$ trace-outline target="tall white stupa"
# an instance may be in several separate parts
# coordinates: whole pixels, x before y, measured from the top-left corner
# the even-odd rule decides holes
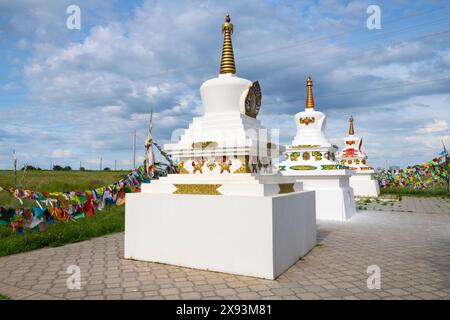
[[[355,196],[372,197],[378,197],[380,192],[378,183],[374,176],[375,173],[373,168],[367,165],[367,154],[362,149],[362,139],[354,134],[354,120],[352,115],[350,118],[349,133],[345,140],[345,147],[338,153],[337,158],[341,165],[345,165],[356,172],[350,179],[350,184],[354,191]]]
[[[257,118],[262,99],[259,83],[237,77],[232,44],[233,25],[228,15],[221,29],[224,34],[223,49],[219,76],[204,82],[200,89],[204,115],[195,118],[176,143],[165,145],[165,150],[179,161],[179,174],[170,174],[148,184],[143,184],[141,194],[126,194],[125,243],[125,258],[149,261],[222,272],[274,279],[306,254],[316,243],[316,225],[314,191],[303,191],[302,184],[290,177],[284,177],[278,173],[271,173],[272,159],[277,159],[282,151]]]
[[[297,128],[297,132],[291,144],[286,149],[285,156],[285,160],[279,164],[279,168],[283,175],[290,176],[294,176],[303,183],[305,189],[316,191],[316,215],[318,220],[326,220],[345,221],[351,218],[356,212],[353,191],[349,184],[349,178],[354,173],[345,166],[339,164],[336,160],[336,154],[338,147],[330,143],[324,133],[326,121],[326,116],[322,112],[315,110],[313,94],[313,82],[310,76],[306,81],[307,89],[307,93],[305,111],[300,112],[295,115],[295,120]]]

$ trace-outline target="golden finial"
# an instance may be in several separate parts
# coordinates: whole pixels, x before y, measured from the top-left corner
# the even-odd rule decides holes
[[[354,135],[354,122],[353,124],[354,120],[352,115],[350,118],[349,134],[350,135]]]
[[[313,84],[311,76],[308,76],[307,81],[307,91],[306,104],[306,108],[314,108],[314,101],[312,88]]]
[[[224,34],[224,38],[222,54],[221,61],[220,70],[220,74],[229,74],[227,73],[235,74],[236,70],[232,45],[231,35],[233,32],[233,24],[231,23],[231,19],[228,14],[225,19],[225,23],[222,26],[222,31]]]

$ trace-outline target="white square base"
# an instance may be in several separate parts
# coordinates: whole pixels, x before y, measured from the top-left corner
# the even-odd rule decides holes
[[[305,190],[314,190],[316,193],[316,214],[317,220],[346,221],[356,214],[356,208],[353,191],[349,183],[350,174],[345,170],[330,170],[322,172],[305,172],[300,175],[296,175],[297,179],[302,182]]]
[[[274,279],[290,267],[316,245],[316,224],[314,192],[304,191],[272,196],[231,196],[135,193],[126,195],[125,237],[125,258],[170,264],[187,267],[270,279]]]
[[[357,173],[350,178],[350,186],[353,188],[355,196],[364,197],[379,197],[380,191],[378,181],[373,178],[374,173]]]

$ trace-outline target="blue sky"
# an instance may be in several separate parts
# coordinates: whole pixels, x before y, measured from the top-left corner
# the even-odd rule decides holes
[[[2,123],[0,130],[0,169],[12,168],[11,153],[15,148],[20,162],[48,168],[51,163],[78,167],[80,159],[86,168],[98,168],[99,157],[103,158],[103,166],[113,166],[116,159],[119,168],[129,168],[131,164],[131,133],[135,128],[138,133],[138,154],[141,161],[150,108],[155,111],[154,137],[161,144],[168,142],[176,129],[186,128],[193,117],[201,114],[201,103],[198,90],[202,82],[217,75],[222,41],[220,28],[225,13],[230,13],[235,27],[233,38],[238,76],[260,82],[263,90],[263,102],[260,117],[266,127],[280,129],[282,143],[289,143],[295,133],[294,114],[304,109],[305,81],[308,74],[313,76],[316,108],[328,114],[326,132],[331,141],[341,146],[347,133],[349,115],[354,115],[356,134],[363,137],[363,146],[369,155],[369,162],[375,166],[384,166],[386,159],[392,165],[406,166],[427,161],[441,151],[441,140],[450,143],[450,71],[450,1],[279,1],[257,0],[220,2],[216,1],[126,1],[86,0],[72,1],[0,0],[0,108]],[[76,3],[81,9],[81,30],[66,29],[66,7]],[[371,3],[381,7],[381,30],[368,30],[366,26],[367,8]]]

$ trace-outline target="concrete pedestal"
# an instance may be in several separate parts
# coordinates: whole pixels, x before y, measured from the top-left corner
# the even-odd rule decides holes
[[[139,193],[126,195],[125,238],[125,258],[177,265],[187,267],[270,279],[274,279],[290,267],[316,245],[316,225],[314,192],[303,191],[270,196],[201,195],[179,194]]]
[[[295,176],[299,181],[303,182],[303,186],[304,190],[314,190],[316,193],[316,216],[317,220],[347,221],[349,219],[356,213],[356,208],[353,191],[349,182],[350,175],[352,171],[344,170],[330,170],[324,171],[302,172]]]
[[[357,173],[350,178],[350,185],[353,189],[355,196],[364,197],[379,197],[380,191],[378,181],[374,179],[374,172],[362,172],[358,171]]]

